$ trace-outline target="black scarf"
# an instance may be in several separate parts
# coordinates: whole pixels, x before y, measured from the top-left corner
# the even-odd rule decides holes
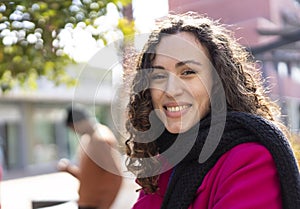
[[[283,203],[283,208],[288,209],[300,209],[300,179],[298,167],[292,150],[289,143],[280,130],[268,121],[260,117],[245,113],[235,112],[228,112],[226,118],[225,128],[219,141],[216,141],[217,145],[212,154],[205,162],[199,163],[199,156],[209,132],[210,127],[214,126],[218,128],[221,123],[212,123],[210,115],[201,121],[201,122],[186,133],[178,135],[169,133],[166,130],[156,142],[163,156],[165,150],[169,150],[170,146],[174,148],[167,157],[170,162],[175,164],[177,159],[168,158],[168,156],[175,156],[184,146],[188,147],[187,154],[177,165],[174,173],[167,189],[161,209],[187,209],[194,199],[196,192],[208,171],[212,168],[220,157],[227,151],[239,144],[247,142],[258,142],[267,148],[273,156],[280,179],[281,191]],[[183,143],[174,146],[180,139]],[[196,136],[195,141],[190,139]]]

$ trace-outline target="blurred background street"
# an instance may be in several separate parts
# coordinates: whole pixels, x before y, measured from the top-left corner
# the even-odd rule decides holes
[[[75,202],[77,197],[78,180],[66,173],[62,172],[57,172],[59,173],[54,173],[41,175],[30,177],[14,179],[15,180],[9,180],[2,182],[0,186],[1,190],[1,201],[3,209],[32,209],[31,201],[73,201],[73,203],[66,204],[63,209],[77,209]],[[135,191],[138,187],[133,180],[125,177],[120,191],[111,209],[129,209],[132,205],[136,199],[138,194]]]

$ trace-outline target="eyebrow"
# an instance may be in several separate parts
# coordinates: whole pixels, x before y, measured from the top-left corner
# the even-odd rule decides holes
[[[154,66],[150,67],[153,69],[161,69],[163,70],[166,69],[162,66],[156,65],[158,66]]]
[[[184,61],[181,61],[177,63],[176,63],[175,67],[177,68],[188,64],[195,64],[200,66],[202,65],[201,63],[194,60],[188,60]],[[156,66],[152,66],[152,68],[165,70],[166,69],[162,66],[158,65]]]
[[[178,67],[189,64],[195,64],[201,66],[202,64],[201,63],[194,60],[185,60],[187,61],[183,61],[176,63],[175,67]]]

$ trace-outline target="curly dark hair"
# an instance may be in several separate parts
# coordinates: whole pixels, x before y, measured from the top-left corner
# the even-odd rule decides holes
[[[210,60],[220,79],[225,93],[227,108],[236,111],[251,113],[261,116],[275,123],[280,124],[280,110],[277,104],[268,97],[259,66],[248,51],[234,38],[233,32],[224,25],[207,17],[194,13],[189,12],[184,14],[170,14],[158,21],[157,26],[150,35],[148,41],[139,57],[138,56],[128,107],[128,119],[126,123],[126,128],[129,134],[129,137],[126,142],[126,150],[128,157],[126,165],[129,170],[137,175],[137,181],[145,192],[152,193],[157,190],[158,175],[147,177],[140,177],[146,172],[148,172],[155,167],[156,162],[149,163],[145,164],[143,159],[158,155],[158,150],[150,134],[141,134],[150,129],[151,125],[149,119],[149,115],[153,109],[148,78],[149,70],[155,58],[155,49],[163,37],[182,32],[192,33],[202,46],[208,50]]]

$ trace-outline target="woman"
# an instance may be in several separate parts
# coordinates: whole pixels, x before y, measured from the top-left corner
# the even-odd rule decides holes
[[[285,135],[286,129],[279,121],[279,107],[265,95],[259,70],[249,54],[233,37],[230,31],[217,22],[193,13],[178,15],[170,15],[158,22],[158,28],[153,31],[138,60],[128,108],[129,117],[126,126],[130,136],[126,142],[128,158],[127,166],[130,171],[137,175],[136,181],[141,187],[139,198],[133,207],[134,209],[179,208],[199,209],[216,208],[300,208],[300,185],[298,168],[293,154]]]

